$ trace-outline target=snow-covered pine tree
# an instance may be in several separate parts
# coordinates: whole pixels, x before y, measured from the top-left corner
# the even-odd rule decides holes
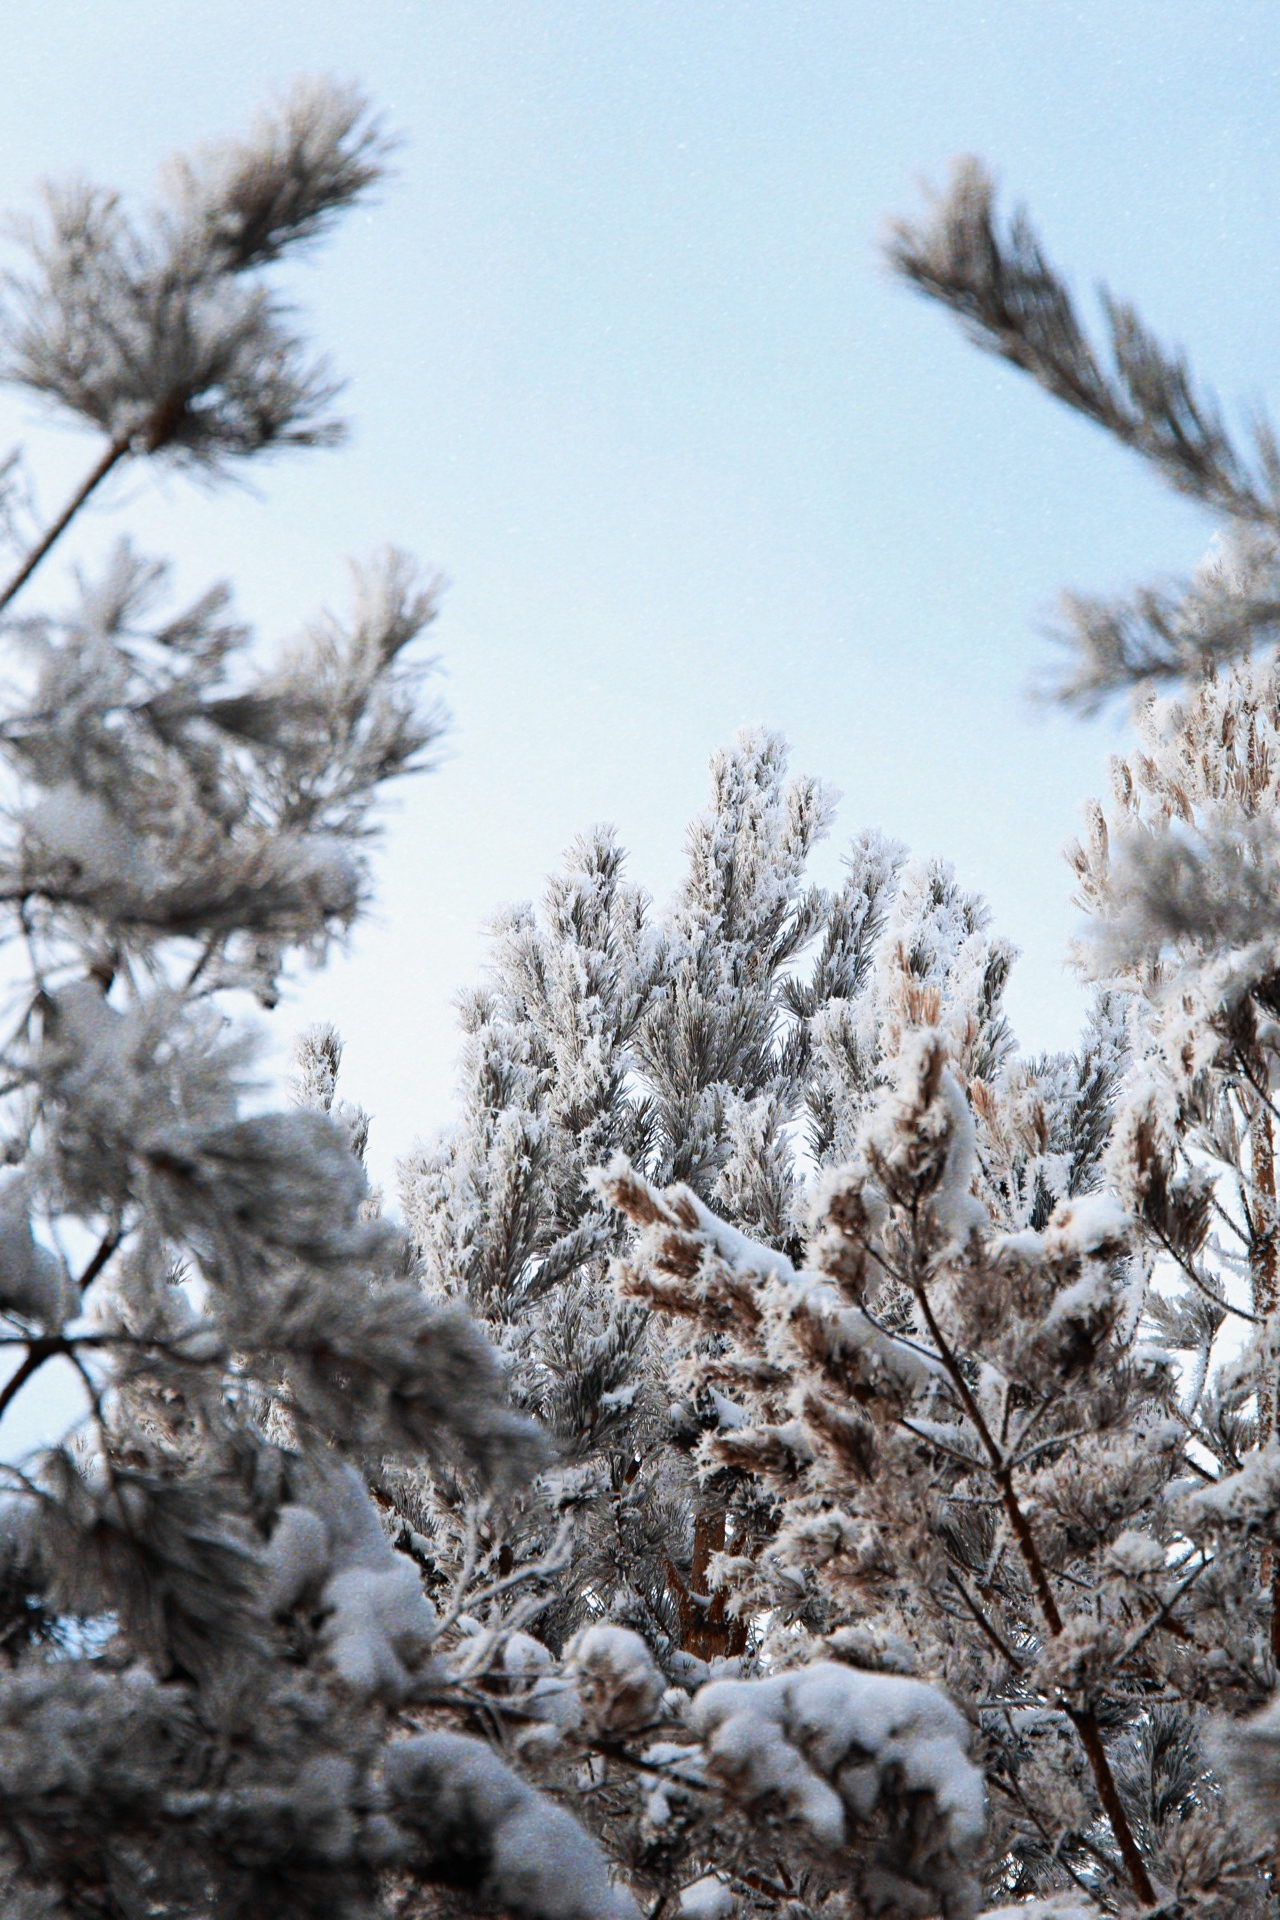
[[[453,1135],[418,1153],[401,1169],[405,1213],[441,1292],[463,1296],[495,1335],[519,1399],[555,1434],[562,1453],[553,1499],[573,1514],[573,1571],[543,1629],[559,1645],[573,1624],[598,1611],[597,1592],[672,1649],[702,1657],[734,1651],[742,1632],[706,1603],[704,1568],[724,1523],[714,1497],[695,1501],[685,1453],[674,1445],[665,1384],[653,1363],[644,1312],[617,1299],[606,1276],[619,1234],[586,1183],[587,1169],[620,1151],[667,1173],[681,1167],[708,1191],[721,1181],[762,1177],[772,1231],[789,1232],[790,1153],[781,1131],[796,1102],[782,1041],[787,965],[815,931],[822,896],[802,887],[805,858],[825,822],[825,799],[811,781],[788,782],[781,742],[761,733],[715,759],[712,805],[690,830],[689,871],[673,916],[658,924],[643,893],[624,879],[622,851],[606,831],[584,837],[549,884],[540,914],[520,908],[496,924],[490,979],[465,1005],[464,1119]],[[542,1552],[549,1515],[531,1516],[525,1551]]]
[[[680,1691],[731,1673],[748,1689],[842,1662],[872,1687],[917,1671],[946,1680],[968,1706],[990,1678],[990,1647],[949,1580],[979,1552],[963,1489],[949,1505],[931,1479],[938,1465],[914,1432],[888,1446],[901,1465],[877,1484],[885,1506],[870,1517],[860,1447],[875,1425],[860,1408],[885,1354],[911,1367],[915,1297],[905,1279],[882,1275],[864,1379],[835,1339],[839,1363],[822,1378],[817,1332],[785,1333],[778,1274],[830,1318],[829,1281],[799,1277],[813,1177],[847,1162],[892,1102],[926,1029],[959,1077],[988,1233],[1037,1237],[1055,1208],[1094,1187],[1124,1043],[1124,1022],[1104,999],[1080,1055],[1019,1061],[1001,1004],[1012,953],[941,861],[913,861],[874,833],[854,839],[843,887],[829,894],[806,884],[807,855],[831,805],[812,783],[787,784],[779,742],[753,734],[713,763],[711,805],[689,831],[690,873],[665,919],[625,882],[611,834],[579,842],[542,904],[499,921],[484,989],[464,1002],[463,1120],[401,1167],[405,1211],[436,1288],[469,1299],[495,1336],[518,1399],[548,1421],[561,1453],[541,1501],[484,1521],[490,1565],[512,1569],[547,1552],[556,1505],[572,1519],[562,1572],[536,1625],[539,1653],[492,1609],[477,1640],[550,1671],[569,1634],[568,1673],[600,1619],[637,1629],[676,1690],[664,1699],[687,1738],[702,1695],[680,1709]],[[762,1731],[735,1725],[710,1776],[769,1819],[770,1870],[724,1808],[711,1818],[679,1772],[646,1797],[614,1788],[603,1840],[655,1894],[710,1871],[763,1911],[784,1900],[821,1908],[843,1874],[888,1907],[930,1888],[963,1912],[977,1827],[939,1839],[936,1797],[924,1796],[914,1840],[899,1808],[887,1846],[862,1834],[835,1877],[816,1861],[802,1791],[782,1784],[790,1747],[744,1774],[727,1748]],[[436,1475],[397,1492],[442,1586],[476,1536],[460,1492]],[[898,1539],[900,1592],[864,1550],[876,1524]],[[649,1230],[640,1258],[619,1266],[615,1207]],[[1047,1845],[1028,1817],[1005,1825],[1003,1860]],[[893,1882],[886,1862],[905,1851],[917,1893]],[[917,1384],[937,1423],[939,1386],[925,1368]],[[608,1179],[589,1179],[605,1148],[614,1159]],[[769,1339],[761,1333],[760,1292],[771,1298]],[[671,1747],[687,1776],[692,1749]],[[954,1538],[954,1565],[934,1537]],[[837,1411],[840,1372],[851,1405]]]
[[[524,1708],[569,1744],[594,1734],[602,1829],[652,1888],[684,1880],[682,1911],[723,1915],[732,1897],[760,1909],[968,1913],[977,1894],[1027,1920],[1119,1909],[1247,1918],[1272,1911],[1280,1728],[1272,1638],[1280,1492],[1276,1450],[1274,1079],[1277,958],[1274,662],[1220,669],[1274,637],[1277,456],[1266,426],[1243,454],[1186,371],[1118,302],[1106,301],[1114,359],[1105,365],[1025,220],[999,233],[985,176],[967,167],[930,227],[898,232],[896,261],[912,280],[956,309],[979,338],[1118,436],[1226,521],[1220,548],[1187,586],[1066,607],[1079,665],[1064,692],[1086,707],[1112,689],[1190,677],[1181,703],[1140,709],[1140,750],[1117,768],[1117,822],[1096,818],[1077,863],[1101,994],[1077,1057],[1019,1063],[999,1014],[1005,957],[953,898],[878,849],[875,882],[797,911],[822,953],[802,971],[799,943],[787,950],[769,1022],[764,968],[713,953],[722,923],[679,904],[618,1087],[639,1118],[638,1136],[593,1183],[637,1232],[614,1283],[655,1315],[640,1353],[676,1397],[676,1441],[695,1439],[688,1512],[714,1492],[726,1527],[708,1584],[751,1629],[743,1656],[689,1699],[644,1692],[647,1650],[617,1627],[587,1627],[570,1645],[561,1678],[524,1682]],[[493,1215],[463,1139],[437,1157],[418,1232],[461,1245],[448,1196],[461,1169],[476,1234]],[[690,1680],[650,1618],[597,1570],[573,1598],[643,1625],[670,1678]],[[985,1822],[959,1728],[911,1674],[943,1684],[971,1729],[988,1788]],[[639,1756],[617,1736],[665,1713],[682,1737]],[[737,1086],[710,1064],[736,995]],[[801,1229],[801,1129],[819,1167],[808,1234]],[[509,1682],[553,1666],[549,1650],[526,1640],[508,1666]],[[502,1057],[549,1057],[520,1010]],[[658,1777],[642,1806],[619,1786],[625,1763]],[[491,1075],[474,1108],[492,1131],[502,1120]],[[698,855],[732,843],[708,820],[692,840]],[[567,1684],[576,1704],[555,1714],[538,1690]],[[1249,1330],[1225,1355],[1230,1319]],[[524,1333],[503,1333],[519,1368]]]
[[[1215,1575],[1200,1609],[1217,1616],[1215,1704],[1235,1710],[1258,1706],[1274,1689],[1280,1664],[1280,1445],[1277,1441],[1278,1312],[1275,1136],[1280,955],[1267,872],[1280,831],[1276,749],[1280,739],[1280,676],[1274,656],[1205,668],[1180,699],[1147,698],[1136,709],[1137,750],[1112,762],[1113,813],[1092,809],[1087,843],[1072,850],[1083,903],[1094,920],[1081,960],[1127,991],[1137,1046],[1120,1092],[1107,1161],[1112,1184],[1147,1240],[1157,1279],[1145,1309],[1158,1338],[1180,1356],[1180,1418],[1192,1443],[1187,1462],[1204,1484],[1188,1503]],[[1228,1761],[1236,1741],[1257,1760],[1265,1743],[1256,1728],[1222,1738]]]
[[[15,1920],[373,1916],[387,1889],[445,1880],[546,1920],[587,1920],[632,1909],[584,1831],[474,1738],[396,1717],[407,1699],[449,1690],[432,1650],[442,1633],[412,1561],[394,1551],[364,1484],[370,1463],[434,1461],[493,1484],[525,1475],[541,1454],[532,1426],[510,1408],[495,1357],[459,1308],[430,1302],[365,1186],[358,1117],[333,1107],[333,1038],[310,1037],[293,1110],[247,1107],[251,1048],[235,1013],[247,993],[270,1005],[291,955],[319,958],[362,908],[381,787],[425,762],[441,716],[422,701],[410,648],[433,618],[433,594],[394,553],[358,572],[350,617],[323,616],[266,664],[219,587],[177,612],[166,606],[166,571],[121,546],[99,576],[79,578],[64,612],[7,619],[11,666],[0,733],[5,782],[0,899],[6,958],[0,1180],[0,1414],[60,1369],[81,1392],[85,1421],[68,1441],[0,1464],[0,1906]],[[218,475],[276,447],[332,441],[331,381],[307,356],[270,269],[325,228],[379,178],[384,145],[358,96],[323,86],[299,88],[249,135],[174,164],[154,209],[135,221],[114,196],[85,186],[50,194],[0,318],[0,375],[104,435],[86,482],[19,564],[0,602],[10,603],[110,470],[128,461],[159,461]]]
[[[1236,1407],[1251,1405],[1258,1445],[1267,1447],[1275,1433],[1277,1238],[1273,1081],[1277,995],[1276,942],[1268,927],[1275,908],[1266,869],[1280,819],[1280,682],[1274,657],[1209,668],[1181,699],[1146,699],[1135,713],[1138,750],[1112,762],[1113,814],[1092,808],[1086,844],[1072,849],[1082,902],[1093,918],[1093,939],[1082,947],[1081,962],[1127,988],[1145,1041],[1126,1086],[1113,1159],[1128,1201],[1179,1278],[1179,1303],[1166,1328],[1174,1347],[1195,1353],[1188,1410],[1204,1414],[1206,1434],[1233,1433],[1239,1424],[1207,1401],[1215,1341],[1232,1319],[1254,1329],[1247,1354],[1230,1371]],[[1222,1473],[1241,1465],[1236,1442],[1209,1444]],[[1272,1655],[1280,1654],[1280,1605],[1272,1609]]]
[[[742,1651],[743,1632],[706,1588],[708,1559],[724,1545],[723,1487],[695,1489],[686,1457],[716,1403],[673,1405],[647,1315],[618,1300],[606,1277],[619,1232],[586,1180],[588,1170],[621,1152],[661,1183],[681,1176],[745,1230],[795,1250],[806,1163],[852,1137],[907,978],[945,991],[968,1046],[993,1064],[1009,1045],[999,1004],[1010,955],[986,933],[987,914],[941,863],[906,864],[902,852],[871,833],[853,843],[844,887],[832,895],[805,882],[810,850],[830,823],[831,800],[814,781],[786,779],[786,755],[777,737],[756,732],[713,760],[711,804],[689,829],[687,878],[664,919],[623,875],[623,855],[610,832],[580,840],[548,887],[540,914],[517,908],[497,923],[486,985],[464,1001],[463,1121],[401,1167],[404,1210],[439,1290],[465,1298],[499,1342],[518,1398],[558,1438],[562,1464],[554,1496],[575,1514],[573,1574],[543,1628],[554,1642],[603,1605],[696,1660]],[[548,1516],[541,1514],[525,1546],[543,1552]]]
[[[1146,1308],[1157,1334],[1180,1352],[1178,1417],[1194,1436],[1186,1465],[1203,1486],[1190,1504],[1210,1570],[1201,1606],[1219,1616],[1207,1659],[1233,1717],[1277,1683],[1280,1595],[1274,1572],[1280,1510],[1276,1455],[1277,1347],[1274,1021],[1280,960],[1280,833],[1275,788],[1277,607],[1280,603],[1280,462],[1274,425],[1256,405],[1239,434],[1178,352],[1164,347],[1126,302],[1100,294],[1109,353],[1098,349],[1024,213],[1002,228],[989,175],[973,161],[962,163],[927,223],[896,229],[892,260],[914,286],[952,309],[978,344],[1027,371],[1044,389],[1101,426],[1212,515],[1218,527],[1206,558],[1186,582],[1150,584],[1119,600],[1066,595],[1062,630],[1072,663],[1059,696],[1088,710],[1119,689],[1134,692],[1138,749],[1113,765],[1114,819],[1095,809],[1085,847],[1074,852],[1083,903],[1096,922],[1085,963],[1124,991],[1137,1038],[1108,1154],[1111,1181],[1130,1209],[1158,1278]],[[1280,1701],[1257,1716],[1225,1722],[1210,1746],[1258,1823],[1272,1901],[1276,1898],[1275,1789],[1280,1751]],[[1170,681],[1185,687],[1172,702],[1154,697]],[[1205,1757],[1187,1742],[1191,1769]],[[1217,1700],[1216,1682],[1195,1699]]]
[[[931,996],[910,996],[879,1099],[863,1115],[849,1162],[818,1189],[806,1269],[744,1236],[678,1185],[662,1192],[618,1160],[601,1184],[639,1231],[620,1289],[693,1331],[681,1376],[734,1396],[749,1417],[701,1442],[704,1469],[749,1471],[773,1490],[781,1520],[765,1551],[712,1569],[757,1616],[782,1614],[781,1584],[814,1582],[840,1623],[826,1642],[862,1667],[915,1667],[942,1681],[976,1727],[991,1807],[980,1867],[990,1897],[1027,1916],[1102,1908],[1245,1916],[1274,1911],[1280,1703],[1276,1702],[1277,1380],[1274,1132],[1276,979],[1275,634],[1280,458],[1265,420],[1242,449],[1188,371],[1125,306],[1104,295],[1111,361],[1094,347],[1025,217],[1000,231],[986,175],[968,164],[927,226],[898,229],[893,257],[908,279],[955,310],[975,337],[1112,433],[1221,518],[1212,556],[1184,586],[1148,588],[1119,603],[1071,597],[1065,623],[1076,661],[1062,693],[1085,708],[1119,687],[1139,690],[1139,749],[1115,767],[1116,819],[1096,813],[1075,865],[1094,925],[1089,967],[1105,990],[1076,1072],[1074,1180],[1036,1108],[1064,1074],[972,1073]],[[1180,701],[1154,703],[1152,682],[1190,681]]]
[[[684,1371],[738,1393],[750,1420],[702,1442],[704,1465],[747,1467],[773,1486],[784,1519],[752,1570],[721,1563],[714,1575],[744,1579],[738,1598],[765,1608],[774,1576],[810,1573],[851,1613],[859,1662],[924,1658],[978,1724],[993,1803],[985,1871],[992,1894],[1046,1895],[1071,1883],[1092,1902],[1240,1915],[1271,1910],[1278,1706],[1240,1722],[1276,1684],[1272,1594],[1277,1536],[1273,1045],[1276,963],[1273,660],[1214,677],[1214,665],[1274,641],[1279,461],[1265,420],[1242,453],[1179,357],[1164,351],[1129,309],[1104,296],[1113,360],[1100,357],[1024,217],[998,231],[988,180],[968,165],[928,227],[898,230],[893,257],[909,279],[956,310],[976,337],[1138,451],[1226,522],[1216,551],[1185,588],[1147,590],[1118,605],[1072,598],[1066,616],[1079,664],[1063,693],[1086,706],[1113,688],[1191,677],[1182,705],[1141,711],[1142,750],[1117,768],[1118,860],[1099,814],[1076,866],[1097,927],[1095,970],[1107,988],[1077,1085],[1115,1093],[1112,1126],[1087,1125],[1081,1172],[1106,1183],[1098,1194],[1049,1191],[1021,1227],[1001,1202],[1045,1181],[993,1146],[1018,1141],[1033,1105],[1010,1072],[989,1083],[965,1070],[932,1002],[916,997],[883,1096],[862,1125],[853,1159],[819,1192],[808,1274],[743,1237],[678,1186],[663,1194],[618,1161],[603,1186],[640,1230],[639,1258],[621,1272],[622,1291],[699,1330]],[[1215,1345],[1246,1280],[1248,1344],[1215,1368]]]

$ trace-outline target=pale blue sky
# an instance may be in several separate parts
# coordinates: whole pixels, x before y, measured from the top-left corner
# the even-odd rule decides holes
[[[1120,452],[962,343],[943,318],[898,289],[879,264],[876,237],[961,150],[985,155],[1084,284],[1107,276],[1233,400],[1279,394],[1276,118],[1280,12],[1264,0],[1090,0],[1084,4],[893,0],[429,2],[48,1],[5,9],[0,203],[20,204],[36,175],[77,170],[134,189],[174,147],[239,125],[270,87],[317,69],[361,80],[405,139],[397,181],[297,278],[318,337],[350,376],[351,446],[261,471],[257,497],[129,480],[79,542],[89,556],[128,524],[152,550],[176,553],[184,586],[227,573],[269,637],[342,591],[342,557],[393,539],[452,581],[437,631],[456,723],[445,770],[405,793],[384,854],[378,912],[346,957],[276,1017],[281,1031],[328,1013],[348,1037],[348,1092],[374,1109],[377,1169],[449,1115],[455,1038],[449,1001],[480,964],[479,922],[502,901],[530,895],[576,830],[608,818],[634,851],[633,873],[663,897],[677,880],[684,822],[703,801],[707,755],[744,723],[765,722],[790,736],[796,767],[824,775],[845,795],[823,875],[835,877],[841,840],[866,823],[951,859],[1024,952],[1010,998],[1025,1046],[1068,1044],[1080,1003],[1061,966],[1072,918],[1061,852],[1121,735],[1116,719],[1086,726],[1031,712],[1023,689],[1046,653],[1037,636],[1061,585],[1103,590],[1198,558],[1208,528]],[[40,441],[51,501],[87,458],[88,446],[66,434]],[[57,595],[60,561],[37,591]]]

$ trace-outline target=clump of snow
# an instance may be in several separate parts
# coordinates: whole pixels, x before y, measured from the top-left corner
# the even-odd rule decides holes
[[[38,866],[66,867],[89,892],[136,886],[148,876],[138,840],[102,798],[67,781],[46,791],[28,812],[23,821],[24,853],[27,861]]]
[[[575,1731],[583,1724],[583,1711],[578,1692],[572,1681],[552,1675],[537,1679],[523,1703],[525,1710],[547,1726],[561,1733]]]
[[[562,1733],[580,1727],[584,1713],[573,1681],[556,1673],[553,1654],[544,1644],[531,1635],[517,1630],[507,1635],[501,1652],[501,1669],[514,1690],[520,1708],[535,1724],[526,1724],[514,1735],[522,1752],[531,1746],[547,1747],[556,1745]]]
[[[590,1461],[577,1465],[550,1469],[541,1475],[539,1482],[558,1511],[562,1511],[585,1503],[606,1490],[605,1470],[599,1461]]]
[[[711,1680],[737,1678],[742,1674],[744,1659],[739,1656],[716,1655],[709,1661],[681,1649],[674,1649],[665,1655],[666,1668],[676,1685],[667,1690],[674,1700],[680,1701],[683,1695],[693,1692]]]
[[[1072,1197],[1057,1204],[1046,1227],[1045,1238],[1048,1251],[1054,1255],[1067,1252],[1088,1256],[1121,1243],[1132,1226],[1129,1216],[1116,1195],[1105,1189],[1091,1194]]]
[[[703,1752],[701,1746],[670,1741],[658,1741],[645,1748],[643,1757],[648,1764],[655,1766],[679,1766],[682,1777],[700,1780],[704,1779]]]
[[[644,1817],[649,1826],[659,1829],[665,1826],[671,1818],[672,1810],[669,1791],[666,1782],[658,1781],[646,1792],[644,1804]]]
[[[329,1569],[332,1557],[329,1534],[320,1516],[311,1507],[289,1502],[279,1508],[269,1544],[262,1557],[266,1578],[266,1601],[271,1612],[280,1614],[289,1611],[311,1587],[318,1589]]]
[[[1030,1262],[1043,1258],[1045,1247],[1044,1234],[1032,1228],[1024,1228],[1014,1232],[993,1236],[989,1243],[990,1252],[997,1257],[1001,1255]]]
[[[945,1036],[935,1028],[924,1028],[904,1038],[893,1083],[870,1116],[862,1140],[866,1161],[881,1170],[887,1194],[915,1189],[928,1201],[936,1227],[947,1242],[961,1247],[987,1224],[986,1208],[971,1191],[977,1164],[976,1124],[963,1089],[948,1065]]]
[[[577,1633],[568,1650],[566,1672],[574,1683],[586,1725],[600,1734],[616,1734],[645,1726],[656,1718],[667,1685],[642,1638],[630,1629],[606,1623],[586,1628]]]
[[[517,1630],[507,1634],[502,1653],[502,1668],[504,1673],[513,1678],[529,1678],[549,1672],[555,1663],[550,1649],[531,1635]]]
[[[357,1692],[393,1699],[402,1697],[411,1680],[410,1670],[430,1648],[436,1625],[435,1614],[422,1591],[419,1574],[413,1563],[388,1548],[389,1562],[380,1567],[357,1566],[333,1574],[323,1588],[322,1602],[329,1611],[320,1639],[336,1672]]]
[[[75,1309],[75,1291],[61,1259],[36,1241],[31,1230],[25,1181],[19,1176],[9,1180],[0,1191],[0,1312],[11,1312],[38,1323],[49,1331],[59,1330]]]
[[[825,1636],[823,1643],[836,1660],[861,1670],[911,1676],[916,1670],[915,1654],[901,1636],[879,1622],[866,1622],[858,1625],[838,1628]]]
[[[993,1238],[992,1251],[1028,1261],[1090,1256],[1116,1249],[1124,1240],[1133,1222],[1115,1193],[1103,1190],[1091,1194],[1060,1199],[1042,1233],[1030,1228]]]
[[[1107,1561],[1119,1573],[1136,1578],[1165,1571],[1168,1563],[1167,1548],[1151,1534],[1137,1529],[1127,1529],[1118,1536],[1107,1551]]]
[[[411,1683],[412,1671],[431,1648],[437,1621],[412,1561],[392,1549],[358,1476],[347,1466],[316,1477],[305,1501],[283,1505],[263,1558],[267,1602],[274,1612],[286,1612],[308,1597],[324,1615],[319,1637],[332,1667],[356,1693],[396,1700],[403,1698]]]
[[[680,1649],[675,1649],[666,1656],[667,1667],[677,1684],[687,1692],[691,1692],[712,1678],[709,1664],[698,1656]]]
[[[529,1786],[480,1741],[439,1730],[392,1744],[385,1761],[385,1785],[393,1818],[419,1841],[423,1863],[436,1874],[477,1890],[485,1902],[528,1920],[638,1920],[639,1909],[627,1890],[610,1884],[602,1851],[564,1810]]]
[[[751,1425],[751,1416],[746,1408],[718,1391],[715,1387],[711,1386],[707,1390],[716,1415],[719,1430],[725,1432],[735,1431]]]
[[[1223,1477],[1214,1485],[1203,1487],[1186,1497],[1182,1505],[1191,1518],[1212,1523],[1263,1528],[1274,1532],[1280,1510],[1280,1443],[1273,1438],[1266,1446],[1251,1454],[1240,1471]]]
[[[752,1239],[722,1219],[688,1188],[679,1187],[679,1200],[695,1214],[699,1231],[706,1237],[720,1257],[735,1273],[765,1278],[772,1275],[789,1282],[796,1280],[796,1269],[786,1255],[773,1248]]]
[[[687,1710],[687,1724],[702,1740],[709,1769],[728,1790],[751,1805],[774,1800],[824,1848],[845,1844],[851,1818],[862,1823],[901,1793],[932,1801],[933,1822],[915,1821],[918,1857],[898,1863],[901,1870],[961,1900],[968,1884],[967,1861],[984,1828],[982,1776],[967,1758],[967,1727],[960,1713],[941,1693],[921,1681],[825,1662],[758,1681],[716,1681],[700,1689]]]
[[[1104,1267],[1095,1267],[1083,1273],[1082,1277],[1056,1295],[1045,1317],[1045,1328],[1063,1327],[1071,1323],[1086,1323],[1108,1310],[1113,1294],[1112,1280]]]
[[[737,1903],[730,1889],[715,1874],[708,1874],[681,1890],[678,1902],[678,1912],[688,1920],[728,1920],[735,1910]]]
[[[939,1081],[939,1098],[950,1120],[950,1135],[942,1178],[932,1200],[933,1213],[940,1229],[958,1245],[964,1246],[972,1233],[987,1226],[987,1214],[983,1203],[970,1191],[977,1161],[976,1127],[968,1101],[954,1074],[945,1068]]]
[[[806,1316],[812,1330],[820,1335],[827,1359],[844,1363],[852,1382],[869,1385],[891,1384],[908,1392],[924,1384],[930,1373],[941,1373],[941,1364],[877,1326],[862,1307],[846,1307],[835,1287],[821,1275],[805,1270],[796,1275],[783,1311]]]
[[[996,1909],[983,1911],[976,1920],[1097,1920],[1098,1909],[1072,1894],[1030,1900]]]

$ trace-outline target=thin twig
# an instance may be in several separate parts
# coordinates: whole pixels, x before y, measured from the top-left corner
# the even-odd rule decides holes
[[[1194,1585],[1211,1562],[1207,1555],[1196,1568],[1180,1584],[1154,1615],[1141,1627],[1127,1645],[1120,1652],[1116,1664],[1121,1665],[1134,1654],[1152,1632],[1169,1624],[1172,1610],[1189,1589]]]
[[[538,1560],[470,1594],[465,1585],[475,1570],[477,1561],[474,1525],[468,1515],[468,1540],[463,1567],[454,1588],[453,1603],[436,1628],[437,1639],[456,1624],[465,1608],[476,1607],[519,1585],[558,1573],[567,1565],[567,1548],[571,1527],[567,1521],[562,1525],[548,1553]],[[463,1679],[472,1677],[472,1668],[464,1667],[458,1678]],[[486,1657],[491,1648],[486,1647]]]
[[[1061,1396],[1059,1390],[1056,1388],[1045,1395],[1023,1423],[1015,1437],[1013,1444],[1020,1448],[1025,1445],[1029,1437],[1049,1409],[1057,1403]]]
[[[76,1282],[79,1291],[83,1294],[99,1275],[120,1244],[125,1232],[122,1223],[118,1222],[105,1233],[98,1247]]]
[[[1006,1512],[1051,1635],[1058,1638],[1063,1630],[1062,1617],[1030,1524],[1015,1493],[1010,1465],[989,1428],[955,1354],[943,1336],[922,1278],[913,1289],[931,1335],[953,1384],[991,1460],[991,1471],[1003,1494]],[[1146,1906],[1155,1906],[1155,1892],[1123,1808],[1093,1709],[1064,1707],[1083,1744],[1103,1806],[1135,1891]]]
[[[1266,1320],[1228,1302],[1213,1290],[1188,1260],[1173,1247],[1157,1227],[1148,1222],[1152,1236],[1203,1296],[1225,1313],[1239,1318],[1252,1325],[1264,1325]]]
[[[1056,1446],[1063,1445],[1089,1436],[1089,1429],[1078,1429],[1050,1436],[1031,1447],[1011,1457],[1008,1463],[1010,1470],[1024,1466],[1038,1455]]]
[[[916,1426],[904,1416],[900,1416],[898,1422],[902,1427],[924,1443],[973,1472],[985,1472],[989,1470],[988,1463],[979,1458],[968,1456],[935,1436]]]
[[[130,451],[131,439],[126,436],[113,440],[59,515],[29,552],[18,569],[0,593],[0,612],[4,611],[96,489],[123,457]]]
[[[1023,1663],[969,1592],[966,1584],[953,1566],[948,1566],[947,1571],[949,1578],[959,1594],[965,1606],[981,1630],[1004,1659],[1017,1669],[1022,1667]]]
[[[26,1358],[19,1366],[0,1392],[0,1416],[1,1418],[19,1392],[42,1366],[57,1353],[63,1350],[61,1340],[36,1339],[30,1342]]]

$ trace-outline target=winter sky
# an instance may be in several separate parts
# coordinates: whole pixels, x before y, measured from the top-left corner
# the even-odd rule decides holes
[[[348,1040],[345,1092],[373,1110],[376,1171],[448,1117],[456,1042],[450,1000],[482,961],[481,923],[501,902],[530,896],[571,836],[597,819],[617,824],[639,879],[663,899],[677,882],[685,821],[704,801],[707,756],[744,724],[766,723],[790,737],[796,767],[828,778],[845,797],[820,877],[837,877],[841,840],[866,823],[951,860],[1023,951],[1009,998],[1025,1047],[1069,1045],[1082,1003],[1062,964],[1074,920],[1061,850],[1124,735],[1118,715],[1085,724],[1034,710],[1025,689],[1051,657],[1040,636],[1061,586],[1104,591],[1199,558],[1208,529],[1124,454],[974,350],[885,274],[877,239],[961,151],[985,156],[1083,288],[1107,278],[1232,401],[1280,400],[1280,179],[1276,141],[1280,14],[1270,0],[1005,0],[439,0],[218,0],[45,0],[6,9],[0,203],[21,207],[38,175],[76,171],[137,191],[172,149],[240,126],[263,95],[304,71],[359,79],[404,138],[395,181],[294,279],[318,339],[350,378],[348,447],[260,469],[256,491],[200,493],[182,481],[127,477],[76,543],[88,562],[127,526],[148,551],[174,554],[183,591],[230,575],[244,611],[273,639],[344,590],[344,558],[392,540],[450,581],[436,635],[455,723],[443,770],[405,790],[382,857],[377,912],[339,961],[273,1018],[281,1043],[306,1019],[332,1017]],[[91,443],[7,402],[0,425],[31,440],[50,507],[92,457]],[[64,558],[28,594],[27,605],[63,592]]]

